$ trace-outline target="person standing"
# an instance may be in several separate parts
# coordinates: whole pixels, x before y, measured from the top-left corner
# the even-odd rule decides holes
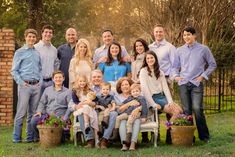
[[[181,101],[185,114],[190,115],[194,112],[196,121],[197,128],[199,136],[199,139],[207,143],[210,137],[208,129],[203,111],[203,81],[204,79],[208,80],[209,75],[215,70],[217,66],[214,58],[209,48],[206,46],[197,42],[196,39],[196,30],[192,27],[186,27],[183,31],[183,37],[185,44],[177,49],[172,71],[172,78],[178,83]],[[207,68],[205,69],[205,64],[208,64]]]
[[[39,52],[41,60],[42,66],[42,71],[43,81],[41,87],[41,94],[42,94],[46,87],[53,85],[52,76],[52,74],[54,71],[59,69],[59,61],[57,57],[57,49],[52,45],[51,41],[53,36],[54,30],[54,28],[50,25],[44,25],[41,31],[42,38],[38,43],[34,45],[35,49]]]
[[[155,40],[152,44],[149,45],[149,49],[155,52],[157,56],[159,65],[160,66],[160,70],[164,72],[165,76],[166,79],[172,95],[173,93],[173,82],[169,77],[172,67],[174,59],[175,52],[176,50],[175,46],[168,42],[165,38],[165,30],[162,24],[157,24],[154,26],[154,30],[153,32]]]
[[[24,118],[27,111],[26,128],[26,142],[33,142],[33,132],[32,128],[30,124],[32,117],[37,108],[40,97],[40,91],[41,87],[40,86],[42,79],[41,73],[42,69],[39,53],[34,47],[34,45],[37,39],[37,31],[33,29],[27,29],[24,33],[26,44],[15,52],[11,73],[14,79],[18,85],[18,96],[17,109],[14,121],[14,125],[13,142],[18,143],[22,142],[22,129]]]
[[[100,62],[101,63],[102,63],[107,61],[108,53],[109,46],[111,45],[114,40],[113,33],[111,30],[107,29],[102,32],[102,38],[104,45],[96,49],[93,57],[93,62],[95,66],[96,68]],[[121,57],[122,57],[124,61],[128,62],[130,61],[130,57],[127,51],[124,46],[121,46]]]
[[[90,80],[91,72],[93,68],[92,61],[92,55],[90,45],[87,39],[81,38],[83,39],[79,39],[76,45],[75,52],[75,54],[73,58],[71,59],[69,69],[69,88],[72,89],[75,82],[77,78],[77,76],[85,75],[89,82]]]
[[[67,88],[69,88],[69,74],[68,70],[69,70],[70,61],[74,55],[76,43],[78,39],[78,37],[77,32],[75,28],[67,28],[65,36],[67,43],[62,45],[58,47],[58,58],[60,61],[60,65],[59,70],[61,70],[64,74],[65,75],[64,86]]]

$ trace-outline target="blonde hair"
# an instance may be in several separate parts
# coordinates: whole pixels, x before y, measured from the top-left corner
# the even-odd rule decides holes
[[[90,46],[89,41],[83,38],[81,38],[81,40],[80,38],[76,44],[75,51],[74,60],[75,58],[75,64],[76,64],[78,65],[80,60],[81,60],[80,56],[80,52],[78,50],[79,45],[82,43],[86,45],[87,46],[87,50],[85,56],[84,60],[85,59],[87,61],[91,68],[92,68],[92,54]]]
[[[89,91],[87,94],[87,98],[91,100],[91,101],[95,99],[96,97],[96,93],[93,91]]]
[[[131,85],[130,89],[131,91],[135,89],[137,89],[141,91],[141,87],[140,84],[135,83]]]
[[[35,29],[29,28],[30,29],[26,29],[24,33],[24,35],[26,38],[28,34],[31,33],[35,35],[37,38],[38,34],[37,31]]]
[[[78,96],[79,99],[81,93],[84,93],[82,94],[87,95],[88,92],[91,91],[90,89],[88,80],[86,76],[84,75],[79,75],[81,76],[77,76],[73,89],[73,91],[75,91],[77,96]],[[79,85],[79,81],[80,79],[84,79],[86,83],[86,85],[82,90]]]

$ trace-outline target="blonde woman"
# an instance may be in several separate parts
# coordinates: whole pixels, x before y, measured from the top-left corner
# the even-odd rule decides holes
[[[85,75],[88,79],[90,82],[90,77],[92,69],[93,69],[92,62],[92,55],[89,42],[85,39],[80,39],[77,43],[75,49],[75,54],[73,58],[72,58],[70,62],[69,73],[69,89],[72,89],[75,81],[75,78],[80,75]]]

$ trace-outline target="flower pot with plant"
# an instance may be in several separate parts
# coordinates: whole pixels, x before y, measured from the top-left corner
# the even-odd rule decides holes
[[[40,141],[40,145],[43,147],[52,147],[57,146],[61,144],[61,140],[63,128],[63,123],[61,119],[53,115],[51,116],[47,114],[41,117],[38,123],[37,127],[39,131]]]
[[[166,126],[171,128],[171,133],[172,143],[173,145],[182,146],[192,146],[193,144],[193,142],[194,132],[196,128],[193,124],[193,117],[191,115],[179,114],[174,122],[168,122],[167,121]]]

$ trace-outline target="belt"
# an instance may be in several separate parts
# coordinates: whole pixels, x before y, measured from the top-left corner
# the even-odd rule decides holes
[[[43,79],[43,81],[48,82],[52,80],[52,78],[46,78],[48,79]]]
[[[30,81],[28,80],[24,80],[24,82],[30,85],[34,85],[39,83],[39,80],[34,80]]]

